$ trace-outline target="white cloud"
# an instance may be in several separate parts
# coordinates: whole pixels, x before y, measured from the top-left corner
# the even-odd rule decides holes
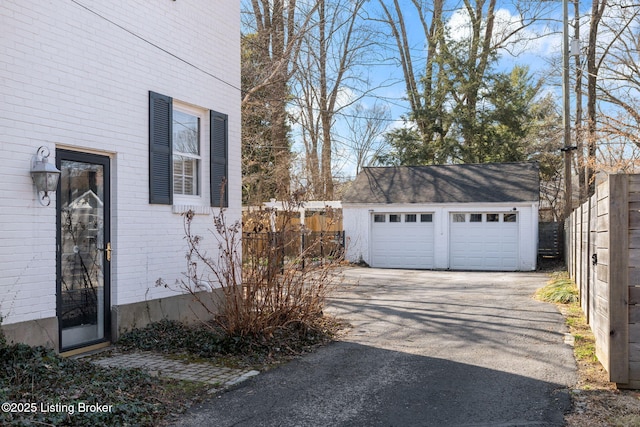
[[[550,27],[544,20],[523,28],[524,23],[522,15],[515,13],[505,8],[500,8],[495,13],[493,44],[501,44],[503,52],[515,56],[523,54],[546,56],[552,55],[559,51],[562,40],[562,35]],[[456,10],[451,16],[446,24],[451,39],[455,41],[468,40],[472,34],[472,29],[469,15],[465,9],[461,8]]]
[[[472,34],[470,19],[469,15],[465,9],[457,9],[452,15],[449,19],[446,24],[446,28],[452,40],[457,41],[462,41],[466,40],[470,38]]]

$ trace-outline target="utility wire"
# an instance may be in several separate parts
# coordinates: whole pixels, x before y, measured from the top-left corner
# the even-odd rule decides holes
[[[150,45],[189,66],[200,71],[218,81],[238,91],[242,94],[247,92],[208,71],[179,56],[136,33],[122,25],[108,18],[96,11],[76,0],[69,0],[73,3],[91,13],[142,41],[145,43]],[[334,115],[339,115],[346,118],[363,119],[368,119],[369,117],[339,112],[334,112]],[[382,118],[377,120],[391,122],[395,122],[404,119],[400,118],[396,119],[386,118]],[[320,113],[321,109],[314,108],[314,110]],[[398,104],[390,101],[387,102],[400,106]],[[406,112],[411,112],[408,108]]]
[[[85,5],[75,0],[69,0],[73,3],[80,7],[104,20],[126,32],[144,42],[180,61],[196,69],[218,81],[242,93],[242,89],[230,83],[208,71],[196,65],[160,46],[146,39],[142,36],[136,33],[93,10]]]

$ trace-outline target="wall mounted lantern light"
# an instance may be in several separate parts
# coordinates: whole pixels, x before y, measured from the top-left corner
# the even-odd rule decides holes
[[[54,165],[48,163],[48,159],[50,152],[47,147],[42,146],[39,147],[35,156],[33,156],[31,168],[31,175],[35,185],[38,199],[41,205],[45,206],[49,206],[50,203],[49,192],[56,192],[61,171],[57,169]]]

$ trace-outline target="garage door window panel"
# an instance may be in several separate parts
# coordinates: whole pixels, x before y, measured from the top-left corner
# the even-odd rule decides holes
[[[420,222],[425,223],[429,223],[433,222],[433,214],[421,214],[420,217]]]
[[[482,216],[484,216],[480,213],[473,213],[471,214],[470,215],[470,222],[482,222]]]
[[[401,215],[395,214],[390,214],[389,217],[389,222],[392,223],[400,223],[401,221]]]
[[[466,219],[466,214],[462,214],[457,213],[453,214],[453,222],[458,223],[464,223]]]
[[[490,213],[488,214],[487,215],[487,222],[499,222],[500,214]]]
[[[416,214],[405,214],[405,222],[408,223],[415,223],[417,222],[417,218]]]
[[[374,217],[374,222],[377,223],[384,223],[386,220],[386,215],[380,214],[375,214]]]
[[[510,213],[508,214],[504,214],[503,218],[503,222],[508,223],[516,223],[517,221],[517,215],[514,213]]]

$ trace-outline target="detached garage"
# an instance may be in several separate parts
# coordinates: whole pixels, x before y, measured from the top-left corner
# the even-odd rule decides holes
[[[512,271],[536,269],[539,187],[539,174],[537,163],[494,163],[432,166],[364,168],[342,198],[343,222],[347,240],[347,258],[354,262],[364,261],[373,267],[392,268]]]

